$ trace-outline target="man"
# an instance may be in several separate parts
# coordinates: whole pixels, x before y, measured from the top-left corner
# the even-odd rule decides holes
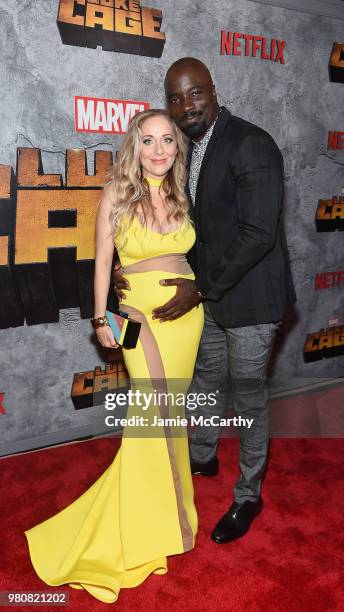
[[[189,182],[187,187],[197,238],[190,260],[196,275],[196,282],[183,278],[161,281],[166,285],[177,285],[175,297],[154,311],[154,316],[162,321],[175,319],[203,301],[205,310],[205,324],[196,364],[192,391],[205,393],[220,389],[216,406],[199,407],[198,416],[208,417],[222,414],[226,407],[226,395],[223,391],[228,372],[232,384],[234,407],[237,416],[254,421],[251,427],[240,427],[240,475],[234,490],[234,502],[213,530],[211,537],[217,543],[229,542],[243,536],[262,509],[261,480],[266,464],[269,436],[269,425],[266,380],[267,368],[277,328],[287,307],[295,298],[281,213],[283,192],[283,158],[271,136],[260,128],[231,114],[227,109],[218,105],[215,88],[208,69],[199,59],[181,58],[170,67],[165,78],[165,91],[169,113],[191,142],[189,160]],[[212,476],[218,472],[217,450],[219,427],[198,427],[190,445],[192,473]]]

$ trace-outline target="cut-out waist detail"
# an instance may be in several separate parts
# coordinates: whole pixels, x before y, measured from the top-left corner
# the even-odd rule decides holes
[[[174,253],[170,254],[167,254],[145,259],[123,267],[123,271],[124,275],[133,273],[137,273],[153,271],[161,271],[184,275],[193,274],[192,269],[187,261],[185,254],[179,253]]]

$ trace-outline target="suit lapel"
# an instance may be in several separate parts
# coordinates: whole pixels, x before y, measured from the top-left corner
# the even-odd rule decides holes
[[[193,204],[190,191],[189,184],[189,174],[191,162],[191,160],[193,145],[192,141],[190,140],[187,156],[186,163],[186,165],[188,176],[185,187],[185,191],[190,203],[190,211],[193,207]]]
[[[215,148],[217,138],[213,133],[207,146],[202,162],[197,183],[195,199],[195,207],[199,206],[200,201],[201,183],[202,176],[204,173],[207,165],[212,153]]]
[[[219,116],[214,127],[212,135],[210,139],[203,158],[201,166],[198,180],[197,184],[195,200],[195,207],[200,203],[200,196],[201,180],[212,154],[215,148],[217,139],[222,133],[226,125],[231,118],[231,114],[225,107],[221,107],[221,111]],[[190,156],[190,162],[191,160],[191,154]]]

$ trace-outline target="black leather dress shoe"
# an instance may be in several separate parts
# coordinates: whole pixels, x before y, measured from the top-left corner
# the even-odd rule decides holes
[[[246,534],[248,531],[254,518],[261,512],[263,503],[261,497],[255,502],[247,501],[241,504],[234,502],[228,511],[220,520],[211,534],[211,539],[217,543],[225,543],[236,540]]]
[[[218,460],[216,456],[207,463],[200,463],[191,461],[191,473],[195,475],[213,476],[217,475],[218,471]]]

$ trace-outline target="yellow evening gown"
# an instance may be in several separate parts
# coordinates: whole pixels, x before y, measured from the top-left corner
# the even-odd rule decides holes
[[[37,574],[47,585],[54,586],[69,584],[72,588],[84,589],[102,602],[111,603],[117,600],[120,589],[138,586],[152,572],[162,574],[167,572],[167,556],[183,553],[193,548],[197,531],[197,516],[194,504],[186,431],[179,427],[179,435],[173,436],[167,427],[160,427],[152,437],[131,431],[128,426],[124,430],[121,446],[112,463],[88,490],[61,512],[24,532],[28,541],[31,560]],[[195,233],[191,224],[184,222],[180,228],[167,234],[161,234],[143,227],[135,217],[133,223],[121,232],[115,244],[131,287],[120,307],[142,323],[138,343],[135,349],[123,351],[126,364],[132,383],[139,380],[164,382],[168,389],[172,380],[185,381],[184,391],[192,376],[203,323],[203,305],[193,309],[175,321],[160,322],[152,319],[152,310],[168,301],[175,294],[176,286],[160,286],[159,279],[179,277],[194,279],[194,275],[186,262],[185,254],[195,242]],[[137,407],[130,410],[139,415],[141,409]]]

